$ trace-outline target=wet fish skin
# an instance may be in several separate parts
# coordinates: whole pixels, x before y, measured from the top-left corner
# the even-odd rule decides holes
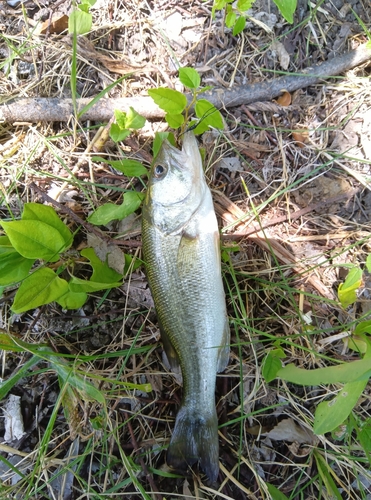
[[[210,480],[214,483],[218,474],[219,449],[215,400],[216,373],[225,369],[229,359],[229,330],[221,272],[219,234],[210,191],[205,180],[197,141],[191,131],[184,135],[182,152],[165,141],[152,168],[142,215],[142,236],[143,252],[149,284],[154,300],[165,351],[172,369],[178,371],[180,366],[183,378],[183,396],[167,455],[168,464],[178,470],[183,470],[198,461]]]

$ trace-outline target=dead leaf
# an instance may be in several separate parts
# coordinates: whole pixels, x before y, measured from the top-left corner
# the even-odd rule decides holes
[[[317,439],[315,435],[310,431],[304,428],[299,425],[291,418],[287,418],[278,423],[272,430],[267,433],[261,433],[264,435],[272,439],[276,440],[293,442],[295,441],[301,444],[314,444]]]
[[[284,92],[281,96],[277,98],[276,102],[280,105],[286,107],[290,105],[292,101],[291,95],[289,92],[285,91]]]
[[[68,16],[60,13],[55,13],[57,14],[53,14],[52,18],[45,21],[35,29],[35,34],[38,35],[42,34],[43,35],[47,33],[52,34],[60,34],[68,29]]]
[[[290,62],[290,57],[283,44],[276,40],[272,43],[271,48],[273,54],[277,56],[279,61],[280,66],[285,70],[287,70]]]
[[[304,130],[304,129],[301,131],[294,131],[292,134],[293,138],[297,145],[301,148],[303,148],[308,141],[309,135],[309,134],[308,130]]]

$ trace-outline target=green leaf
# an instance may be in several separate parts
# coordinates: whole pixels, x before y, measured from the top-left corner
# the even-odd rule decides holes
[[[17,220],[19,221],[3,222],[1,223],[13,246],[19,254],[28,259],[42,259],[48,261],[54,262],[58,260],[58,254],[66,249],[66,244],[65,239],[58,230],[46,223],[38,220]]]
[[[366,259],[366,267],[368,272],[371,273],[371,254],[369,254]]]
[[[68,291],[68,285],[67,281],[58,277],[51,268],[43,268],[36,271],[23,281],[16,294],[11,310],[16,313],[20,313],[54,301],[63,295]]]
[[[280,369],[276,376],[286,381],[305,386],[312,386],[324,384],[339,383],[345,383],[359,381],[368,379],[371,374],[371,363],[369,359],[364,359],[345,363],[339,365],[311,370],[307,370],[298,368],[293,364],[290,364]]]
[[[201,82],[200,76],[198,72],[193,68],[189,67],[179,68],[179,79],[184,86],[191,89],[196,89],[200,86]]]
[[[222,117],[220,113],[210,102],[205,99],[199,99],[195,105],[195,111],[196,115],[200,120],[197,126],[194,131],[195,134],[200,134],[204,132],[211,126],[215,128],[223,129],[224,127],[223,121]]]
[[[120,110],[115,109],[114,112],[116,123],[121,130],[128,128],[127,126],[126,128],[126,112],[124,112]]]
[[[293,15],[296,9],[297,4],[297,0],[273,0],[282,15],[285,19],[285,20],[291,24],[293,23]]]
[[[122,129],[118,124],[113,123],[110,128],[110,130],[109,134],[112,140],[116,143],[123,141],[127,137],[131,134],[131,131],[126,129]]]
[[[266,483],[267,488],[272,500],[288,500],[288,497],[285,495],[273,485],[269,483]]]
[[[156,157],[160,150],[163,142],[168,138],[169,134],[169,132],[156,132],[152,147],[153,154],[153,158],[157,158]]]
[[[230,10],[226,16],[225,21],[225,25],[229,28],[231,28],[234,24],[236,20],[236,13],[232,10]]]
[[[255,0],[238,0],[236,5],[237,9],[241,12],[244,12],[250,9]]]
[[[313,428],[314,433],[318,435],[333,431],[335,429],[345,421],[357,403],[365,388],[369,380],[363,380],[356,382],[352,382],[345,384],[336,397],[328,401],[322,402],[316,407],[315,418]]]
[[[68,30],[70,34],[74,33],[74,32],[78,35],[86,34],[91,30],[92,26],[92,16],[90,13],[84,12],[80,10],[73,10],[69,17],[68,26]]]
[[[233,33],[232,31],[233,36],[235,36],[239,34],[244,30],[246,23],[246,19],[244,16],[240,16],[237,20],[233,27]]]
[[[78,293],[86,292],[87,293],[92,293],[104,290],[118,287],[122,285],[122,282],[115,282],[109,283],[95,282],[91,280],[84,280],[73,276],[69,283],[71,291]]]
[[[12,247],[6,247],[0,246],[0,286],[4,286],[12,284],[17,283],[27,277],[31,268],[35,261],[35,259],[27,259],[22,256]]]
[[[167,88],[158,88],[156,89],[149,89],[148,93],[157,105],[166,112],[172,114],[179,114],[183,112],[187,105],[187,100],[185,95],[175,90]]]
[[[371,419],[368,419],[363,425],[361,430],[357,433],[358,440],[360,441],[361,445],[365,452],[370,454],[371,452]]]
[[[107,224],[113,220],[121,220],[137,210],[141,204],[144,197],[144,194],[133,191],[128,191],[130,192],[125,193],[123,202],[121,205],[117,205],[110,203],[105,204],[100,207],[88,218],[89,222],[95,225],[103,225]]]
[[[126,115],[125,126],[125,128],[137,130],[143,128],[145,124],[146,120],[147,119],[135,111],[131,106],[129,110]]]
[[[65,249],[69,248],[73,241],[73,236],[71,232],[67,226],[63,223],[55,211],[52,207],[31,202],[24,205],[24,209],[22,215],[22,220],[37,220],[45,223],[57,230],[63,238],[65,243]]]
[[[263,364],[262,371],[263,376],[268,383],[275,379],[277,376],[277,372],[282,368],[282,364],[279,358],[284,358],[285,354],[283,350],[279,348],[280,349],[275,349],[270,351],[267,355],[265,359]]]
[[[90,264],[93,269],[93,273],[90,279],[95,282],[105,283],[109,283],[116,282],[122,279],[122,275],[111,268],[110,268],[106,262],[102,262],[96,254],[93,248],[86,248],[81,251],[81,255],[89,260]]]
[[[354,332],[355,335],[360,335],[364,333],[371,333],[371,320],[366,320],[368,321],[363,321],[357,324],[355,329]]]
[[[356,301],[357,297],[356,292],[360,286],[362,282],[362,270],[358,267],[354,267],[350,269],[348,274],[344,282],[340,284],[338,290],[338,294],[341,305],[345,308]]]
[[[184,116],[181,114],[171,114],[167,113],[165,117],[165,119],[169,125],[171,127],[175,129],[179,128],[184,122]]]
[[[135,160],[128,159],[118,160],[108,160],[105,158],[97,156],[98,157],[92,157],[93,162],[94,161],[107,163],[108,164],[117,170],[123,173],[128,177],[139,177],[143,175],[148,175],[148,171],[139,161]]]
[[[55,301],[64,309],[78,309],[84,305],[88,297],[87,292],[75,292],[70,289],[69,288],[68,292]]]

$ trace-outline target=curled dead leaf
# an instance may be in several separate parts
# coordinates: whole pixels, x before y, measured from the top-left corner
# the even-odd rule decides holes
[[[278,104],[285,107],[290,105],[292,101],[291,95],[289,92],[285,91],[284,92],[281,96],[278,97],[276,101],[277,103]]]
[[[303,148],[308,141],[309,135],[309,134],[308,130],[304,130],[304,129],[300,131],[294,131],[292,134],[294,140],[299,147]]]

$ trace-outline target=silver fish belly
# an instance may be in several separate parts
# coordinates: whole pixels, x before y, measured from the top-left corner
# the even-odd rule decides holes
[[[218,228],[210,191],[204,178],[201,159],[196,140],[192,132],[187,132],[184,138],[182,152],[165,142],[152,168],[148,190],[143,209],[142,228],[143,252],[149,284],[154,300],[165,351],[171,367],[175,370],[180,366],[183,378],[183,396],[167,455],[168,464],[178,470],[183,470],[199,461],[201,466],[211,481],[216,481],[219,468],[218,426],[215,405],[215,393],[216,373],[225,369],[229,359],[229,330],[222,279]]]

